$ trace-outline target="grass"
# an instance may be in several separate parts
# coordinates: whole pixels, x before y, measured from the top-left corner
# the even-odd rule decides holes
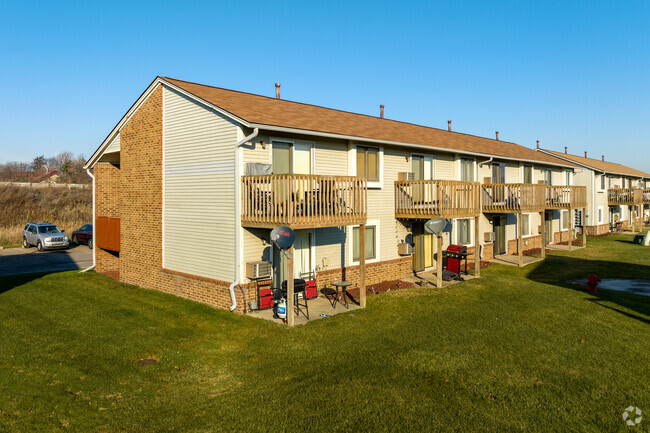
[[[91,222],[92,216],[91,204],[92,200],[92,189],[62,188],[33,188],[8,185],[2,185],[0,189],[0,204],[0,246],[20,245],[22,241],[22,230],[27,222],[46,221],[56,224],[68,234],[86,224]]]
[[[168,431],[199,432],[228,431],[648,431],[644,424],[628,430],[620,415],[631,404],[649,414],[650,298],[603,290],[595,296],[562,281],[595,272],[602,277],[649,277],[650,249],[631,244],[631,234],[589,240],[590,248],[569,253],[553,252],[546,261],[521,269],[499,265],[484,269],[484,277],[445,289],[407,289],[369,297],[367,310],[334,316],[292,329],[250,317],[239,316],[165,294],[118,283],[100,274],[61,273],[0,278],[0,401],[0,431]],[[161,361],[154,365],[137,365],[136,359],[153,358]]]

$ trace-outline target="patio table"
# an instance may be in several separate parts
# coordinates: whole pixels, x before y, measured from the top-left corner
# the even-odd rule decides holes
[[[345,281],[335,281],[330,284],[336,288],[336,299],[338,303],[344,305],[346,309],[349,309],[349,306],[347,298],[347,289],[352,283]],[[341,293],[345,302],[343,303],[339,300]]]

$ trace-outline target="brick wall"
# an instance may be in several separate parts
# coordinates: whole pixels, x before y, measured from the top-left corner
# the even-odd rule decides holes
[[[101,217],[120,218],[120,208],[121,196],[120,191],[121,183],[119,166],[107,163],[99,163],[94,166],[93,171],[95,178],[95,187],[96,217]],[[94,248],[95,258],[96,262],[95,271],[105,274],[119,280],[119,253],[107,251],[100,248]]]
[[[366,264],[366,286],[379,283],[380,282],[405,278],[413,275],[413,259],[411,256],[387,261],[371,263]],[[326,282],[337,279],[351,282],[353,286],[357,286],[359,282],[359,266],[352,266],[341,268],[321,271],[316,273],[316,282],[319,289],[323,287]]]
[[[609,228],[609,224],[600,224],[602,225],[587,226],[587,235],[589,236],[593,236],[602,235],[608,233],[609,233],[610,229]]]
[[[121,216],[120,280],[132,284],[154,289],[161,289],[162,249],[162,87],[158,87],[131,118],[121,130],[121,149],[120,153],[122,202]]]

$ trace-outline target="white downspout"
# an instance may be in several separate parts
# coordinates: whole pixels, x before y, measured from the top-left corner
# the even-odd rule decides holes
[[[479,163],[478,162],[478,166],[482,166],[489,163],[493,161],[493,157],[490,157],[489,159]]]
[[[259,132],[259,128],[254,128],[253,132],[236,143],[235,148],[235,226],[235,279],[229,287],[229,290],[232,304],[229,308],[229,311],[234,311],[237,307],[237,302],[234,288],[239,284],[240,276],[240,247],[241,241],[240,237],[241,219],[240,187],[241,183],[240,174],[239,147],[257,136]]]
[[[93,248],[92,252],[93,256],[93,265],[79,272],[82,273],[94,268],[96,264],[95,243],[96,239],[95,234],[96,227],[95,220],[95,177],[91,172],[89,168],[85,170],[92,179],[92,216],[93,232],[92,236],[93,242]]]

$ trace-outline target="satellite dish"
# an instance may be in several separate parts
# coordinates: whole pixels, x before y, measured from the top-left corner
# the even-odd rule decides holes
[[[427,233],[435,234],[435,235],[439,236],[449,222],[444,218],[435,218],[429,220],[424,224],[424,228]]]
[[[296,237],[295,232],[291,229],[285,226],[281,226],[275,228],[271,231],[270,238],[272,242],[274,242],[277,247],[283,250],[287,249],[293,245],[295,241]]]

